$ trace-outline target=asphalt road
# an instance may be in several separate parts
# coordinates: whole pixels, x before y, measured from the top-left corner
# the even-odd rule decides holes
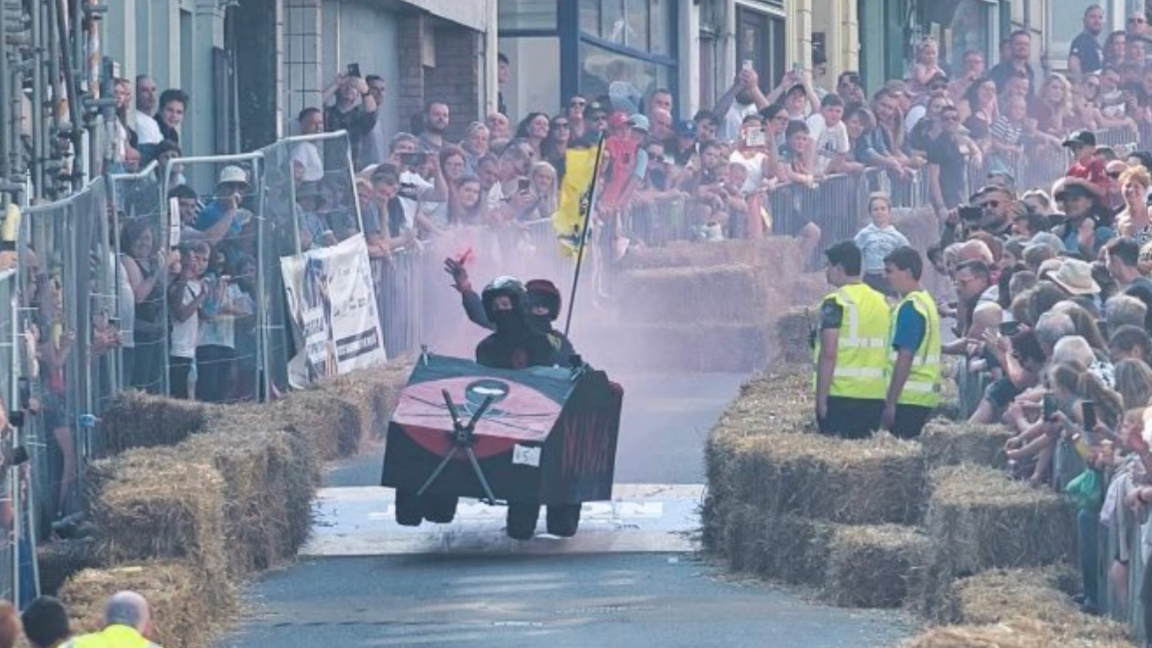
[[[751,647],[798,648],[891,646],[914,631],[912,621],[895,612],[836,609],[816,604],[796,592],[726,575],[723,569],[686,552],[669,553],[656,546],[642,553],[578,553],[577,542],[539,538],[532,543],[554,543],[542,554],[499,550],[482,554],[443,552],[420,555],[377,555],[346,557],[309,557],[250,586],[245,594],[247,615],[238,629],[218,642],[221,648],[313,648],[317,646],[548,647]],[[743,380],[743,375],[639,376],[625,377],[626,401],[617,461],[616,484],[698,484],[703,482],[703,442],[708,430]],[[370,486],[379,483],[380,457],[378,451],[334,467],[327,476],[327,486]],[[590,521],[588,535],[604,534]]]

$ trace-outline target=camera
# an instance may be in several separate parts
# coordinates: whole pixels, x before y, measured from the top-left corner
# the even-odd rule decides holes
[[[999,329],[1000,334],[1009,337],[1017,335],[1020,331],[1020,323],[1016,321],[1009,322],[1000,322]]]
[[[978,206],[964,206],[959,208],[959,218],[963,221],[973,223],[979,222],[983,216],[983,209]]]
[[[407,167],[415,167],[421,165],[426,158],[426,154],[418,152],[411,153],[400,153],[400,160],[403,165]]]

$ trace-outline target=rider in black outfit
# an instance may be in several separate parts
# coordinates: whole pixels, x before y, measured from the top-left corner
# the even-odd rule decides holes
[[[479,343],[476,350],[476,363],[486,366],[504,369],[521,369],[537,366],[555,366],[557,352],[547,336],[529,324],[524,305],[532,300],[523,285],[516,279],[509,277],[499,277],[484,289],[481,299],[485,318],[493,324],[495,331]],[[507,534],[514,539],[529,540],[534,534],[539,515],[540,504],[533,502],[517,502],[509,501],[507,516]],[[548,533],[569,538],[577,532],[581,504],[548,506],[547,517]]]
[[[525,307],[527,323],[535,330],[546,335],[555,352],[555,364],[565,367],[570,366],[570,358],[577,354],[569,339],[561,332],[553,328],[552,324],[559,318],[562,302],[560,292],[552,282],[544,279],[534,279],[526,283]],[[495,330],[495,326],[487,315],[481,297],[473,290],[467,272],[459,261],[450,258],[445,260],[445,269],[453,278],[455,288],[461,293],[463,306],[470,321],[486,329]]]

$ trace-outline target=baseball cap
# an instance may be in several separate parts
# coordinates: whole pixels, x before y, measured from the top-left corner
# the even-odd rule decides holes
[[[1068,138],[1063,141],[1063,146],[1068,147],[1088,146],[1093,147],[1097,145],[1095,134],[1087,130],[1078,130],[1070,134]]]
[[[676,127],[676,131],[679,136],[686,137],[695,137],[697,133],[697,123],[691,120],[681,120]]]
[[[646,133],[649,132],[649,121],[647,117],[641,114],[636,113],[628,120],[632,128]]]

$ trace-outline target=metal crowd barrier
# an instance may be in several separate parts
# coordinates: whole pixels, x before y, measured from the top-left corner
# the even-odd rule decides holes
[[[57,519],[82,510],[81,466],[99,444],[91,435],[104,402],[117,391],[120,381],[112,352],[115,348],[118,274],[103,179],[97,179],[79,192],[63,200],[26,209],[21,222],[20,304],[19,313],[21,333],[35,340],[40,360],[30,362],[30,391],[41,402],[41,414],[29,422],[35,440],[32,454],[42,533]]]
[[[820,227],[822,240],[828,242],[850,239],[869,221],[867,202],[870,192],[884,188],[887,177],[880,169],[868,169],[865,173],[856,175],[835,175],[826,177],[813,187],[790,183],[775,188],[769,195],[769,202],[772,219],[772,233],[776,235],[796,235],[808,222]],[[913,183],[908,190],[915,193],[920,191],[918,184]]]

